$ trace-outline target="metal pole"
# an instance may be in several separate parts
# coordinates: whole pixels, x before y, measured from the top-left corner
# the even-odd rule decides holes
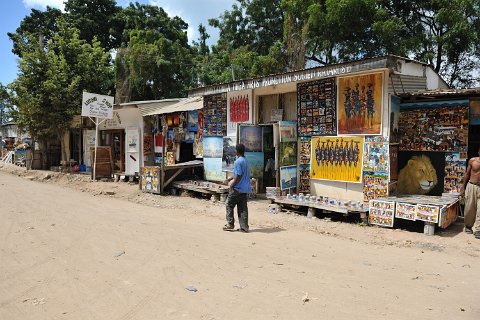
[[[97,156],[98,138],[98,126],[99,128],[98,118],[95,118],[96,131],[95,140],[94,157],[93,177],[93,180],[96,181],[96,168]]]

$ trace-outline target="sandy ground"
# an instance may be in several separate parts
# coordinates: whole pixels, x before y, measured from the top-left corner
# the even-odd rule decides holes
[[[185,197],[164,197],[140,193],[137,186],[122,182],[89,182],[86,176],[30,171],[7,165],[0,165],[0,319],[308,319],[480,319],[480,241],[460,232],[460,223],[431,238],[415,232],[368,227],[353,223],[334,222],[323,219],[311,219],[292,213],[268,214],[268,203],[262,201],[249,202],[251,233],[223,232],[224,206],[210,201]],[[186,290],[190,286],[199,291]]]

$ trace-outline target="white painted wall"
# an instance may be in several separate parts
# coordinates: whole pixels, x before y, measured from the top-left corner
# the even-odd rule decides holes
[[[143,118],[138,108],[134,107],[130,107],[128,108],[114,108],[114,114],[113,119],[107,120],[99,126],[99,131],[104,130],[123,129],[127,134],[127,129],[137,129],[139,133],[139,142],[137,148],[138,150],[136,154],[135,161],[129,156],[133,153],[129,153],[128,138],[125,134],[124,148],[125,152],[125,170],[131,172],[125,172],[128,174],[132,174],[136,172],[140,172],[140,167],[143,166],[143,136],[144,132],[143,127]]]

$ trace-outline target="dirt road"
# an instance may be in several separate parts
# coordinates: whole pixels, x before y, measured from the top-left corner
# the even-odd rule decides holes
[[[147,206],[112,197],[98,196],[65,187],[60,184],[36,182],[0,172],[0,319],[255,319],[480,319],[480,244],[463,235],[432,237],[426,245],[419,245],[422,235],[381,229],[339,225],[331,222],[313,222],[315,232],[308,231],[286,215],[270,215],[253,203],[250,211],[252,233],[222,232],[223,208],[198,199],[156,196],[157,207]],[[196,288],[197,292],[186,290],[189,286]]]

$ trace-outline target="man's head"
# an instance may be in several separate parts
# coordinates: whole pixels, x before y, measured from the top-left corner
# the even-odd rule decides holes
[[[237,156],[244,156],[245,150],[245,146],[242,144],[237,144],[236,146],[236,150]]]

